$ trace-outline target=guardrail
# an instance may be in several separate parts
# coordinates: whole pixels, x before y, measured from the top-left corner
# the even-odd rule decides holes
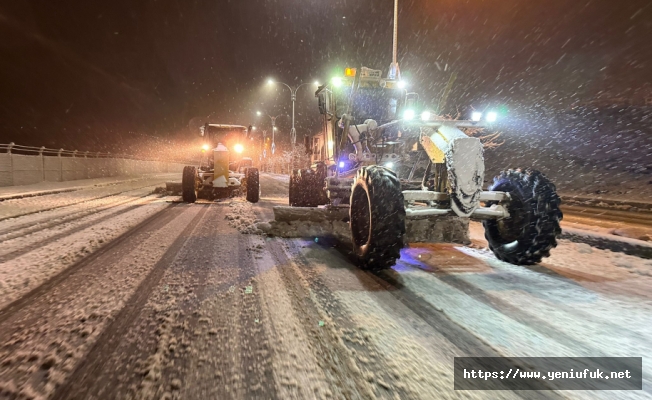
[[[183,166],[193,163],[181,160],[167,160],[141,157],[124,154],[116,154],[97,152],[80,152],[75,150],[53,149],[42,147],[23,146],[11,144],[0,144],[0,186],[11,186],[32,184],[44,181],[65,181],[117,176],[141,175],[149,173],[182,172]]]

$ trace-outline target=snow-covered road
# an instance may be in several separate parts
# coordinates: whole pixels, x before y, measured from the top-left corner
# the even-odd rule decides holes
[[[45,195],[29,204],[34,213],[0,221],[0,398],[266,399],[357,398],[415,399],[464,398],[652,398],[651,370],[646,360],[652,353],[652,261],[564,240],[540,266],[519,267],[496,260],[486,248],[480,225],[471,223],[472,246],[448,244],[414,244],[404,249],[395,268],[376,275],[359,270],[349,262],[346,246],[324,239],[281,239],[249,234],[252,223],[273,218],[271,206],[287,204],[287,178],[262,175],[262,201],[254,206],[239,199],[190,205],[153,193],[154,186],[120,188],[79,202]],[[562,391],[453,391],[453,358],[459,356],[631,356],[644,358],[644,390],[630,392]],[[2,207],[15,203],[1,202],[0,215],[12,212]],[[48,208],[49,196],[58,206]],[[38,212],[38,205],[51,211]]]

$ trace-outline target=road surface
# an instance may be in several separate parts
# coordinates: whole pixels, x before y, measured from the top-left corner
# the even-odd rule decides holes
[[[60,202],[53,210],[0,220],[0,398],[46,399],[368,399],[513,398],[651,398],[650,368],[645,359],[652,354],[652,261],[562,240],[549,259],[536,266],[520,267],[500,262],[487,250],[479,224],[471,224],[472,246],[445,244],[411,244],[393,269],[376,274],[361,271],[351,264],[346,245],[318,238],[282,239],[246,233],[254,222],[273,218],[271,207],[287,203],[287,177],[261,175],[262,198],[255,206],[238,199],[190,204],[152,192],[153,186],[129,187],[112,196],[86,194],[80,201]],[[577,391],[453,391],[453,358],[460,356],[621,356],[644,357],[643,391],[617,392]],[[24,198],[22,203],[0,203],[0,207],[33,206]]]

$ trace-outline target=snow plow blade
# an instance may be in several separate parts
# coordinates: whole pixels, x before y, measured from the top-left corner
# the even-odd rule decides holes
[[[351,242],[351,235],[349,223],[349,207],[306,207],[276,206],[273,209],[275,219],[267,224],[259,224],[258,227],[270,236],[292,238],[331,237],[343,242]],[[455,216],[434,216],[420,217],[406,217],[406,243],[427,242],[425,243],[442,242],[467,244],[471,243],[468,235],[469,219]]]
[[[175,195],[180,195],[182,191],[182,183],[180,182],[166,182],[166,190],[167,192],[171,192]]]
[[[269,235],[274,236],[290,238],[329,237],[333,237],[341,241],[350,241],[350,231],[348,223],[349,213],[348,207],[305,207],[275,206],[273,209],[275,219],[268,224],[259,225],[259,228]]]
[[[330,221],[341,221],[346,222],[349,218],[349,207],[302,207],[280,206],[273,207],[275,219],[277,221],[287,222],[296,221],[311,221],[315,222]]]

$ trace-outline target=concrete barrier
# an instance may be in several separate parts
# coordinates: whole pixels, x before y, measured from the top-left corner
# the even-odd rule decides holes
[[[139,160],[120,158],[93,158],[83,153],[71,156],[58,155],[53,156],[40,154],[34,155],[25,155],[8,152],[0,154],[0,186],[13,186],[33,184],[45,181],[64,181],[119,176],[134,176],[152,173],[181,173],[185,164],[158,161]]]

